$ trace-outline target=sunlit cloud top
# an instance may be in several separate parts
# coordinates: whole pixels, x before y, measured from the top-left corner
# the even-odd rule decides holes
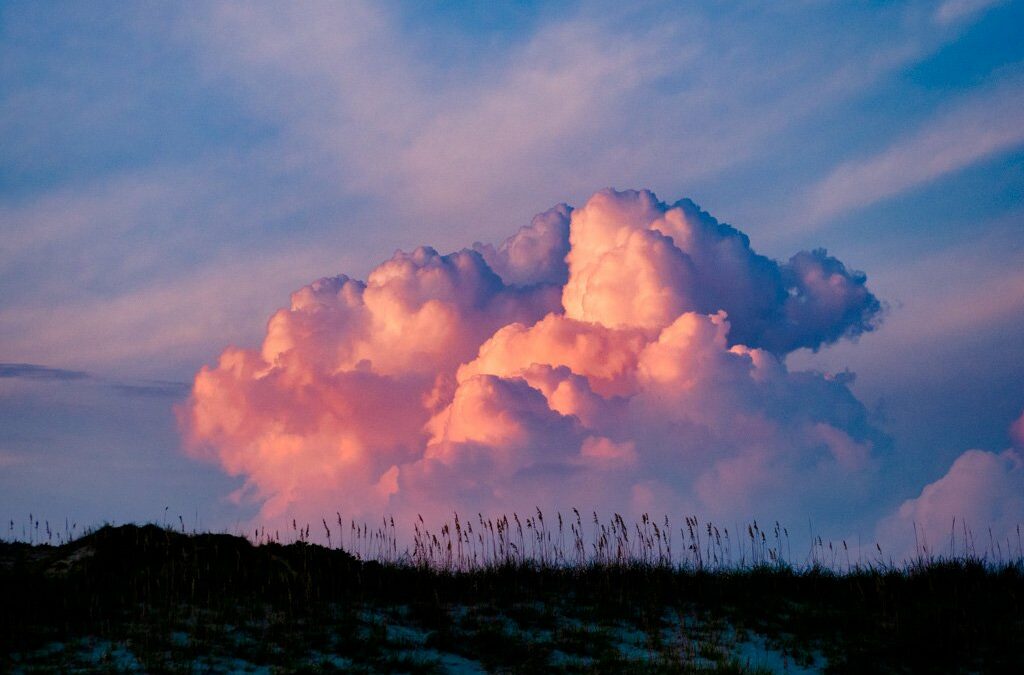
[[[197,375],[190,400],[178,412],[192,452],[247,480],[237,497],[262,503],[262,518],[310,517],[338,509],[367,518],[378,512],[442,516],[448,511],[528,510],[537,505],[633,512],[688,509],[725,518],[792,516],[841,495],[853,503],[866,497],[880,433],[868,425],[865,411],[841,378],[789,371],[780,357],[800,347],[813,348],[874,329],[882,306],[865,285],[867,278],[821,250],[798,253],[783,264],[757,254],[744,234],[716,220],[687,199],[667,205],[650,192],[603,190],[575,210],[562,204],[542,214],[497,247],[482,245],[445,255],[427,247],[399,253],[373,270],[365,282],[342,276],[321,279],[293,293],[290,307],[272,315],[261,350],[230,348]]]

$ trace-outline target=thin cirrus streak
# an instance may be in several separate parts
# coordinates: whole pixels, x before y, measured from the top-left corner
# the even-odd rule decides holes
[[[246,479],[236,498],[259,502],[263,521],[309,519],[337,511],[360,516],[431,514],[577,506],[608,511],[697,512],[719,518],[759,514],[805,519],[808,511],[864,499],[878,465],[878,445],[885,442],[848,386],[852,376],[788,371],[783,357],[799,347],[813,349],[875,329],[882,309],[865,278],[822,250],[802,251],[783,264],[757,254],[743,233],[712,218],[687,199],[668,206],[649,192],[603,190],[575,210],[562,204],[540,215],[499,246],[479,245],[443,256],[429,247],[397,253],[362,281],[342,276],[321,279],[293,293],[290,306],[272,315],[261,349],[226,348],[216,365],[197,373],[189,401],[177,408],[188,451]]]
[[[935,19],[938,23],[945,24],[956,22],[982,12],[1003,2],[1003,0],[945,0],[936,10],[934,15]]]
[[[926,123],[916,132],[873,156],[844,163],[835,169],[808,193],[804,210],[806,214],[805,226],[825,221],[839,214],[877,202],[974,164],[1000,152],[1007,151],[1024,143],[1024,120],[1020,114],[1024,101],[1024,81],[1018,77],[1007,79],[985,93],[972,95],[953,108]]]

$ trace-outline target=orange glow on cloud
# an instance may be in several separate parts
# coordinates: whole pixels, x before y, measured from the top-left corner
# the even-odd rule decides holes
[[[788,371],[782,357],[794,348],[819,346],[872,329],[880,308],[862,277],[822,251],[804,252],[781,264],[754,253],[743,233],[719,223],[687,200],[667,206],[650,193],[605,190],[574,211],[563,205],[546,212],[498,247],[481,245],[444,256],[425,246],[382,263],[362,282],[343,276],[320,279],[292,294],[290,307],[273,314],[261,350],[226,349],[217,364],[197,373],[190,400],[177,411],[190,454],[218,463],[247,482],[238,497],[260,502],[262,519],[313,518],[338,510],[353,516],[444,514],[453,508],[471,512],[541,507],[636,510],[692,511],[720,517],[750,517],[755,504],[781,517],[818,499],[855,498],[874,469],[872,438],[877,436],[843,379]],[[796,484],[805,486],[800,494],[778,488]]]
[[[1024,449],[1024,413],[1022,413],[1020,417],[1015,420],[1011,427],[1010,431],[1011,439],[1018,448]]]

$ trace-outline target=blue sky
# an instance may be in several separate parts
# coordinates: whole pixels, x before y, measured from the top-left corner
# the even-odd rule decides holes
[[[253,512],[224,498],[242,482],[183,455],[170,406],[188,391],[184,384],[227,345],[256,346],[271,313],[296,289],[315,278],[342,272],[361,278],[394,251],[429,243],[443,252],[502,239],[555,203],[581,204],[600,187],[651,188],[666,202],[685,197],[748,234],[758,251],[783,260],[797,250],[822,247],[868,275],[869,287],[888,305],[882,327],[858,340],[788,356],[789,366],[857,373],[853,389],[891,440],[890,508],[941,476],[968,447],[996,451],[1009,446],[1009,426],[1024,408],[1024,120],[1024,2],[950,0],[940,3],[638,3],[515,3],[495,11],[492,3],[453,3],[426,11],[417,3],[307,4],[289,7],[227,3],[135,4],[5,2],[0,14],[0,362],[47,367],[0,371],[0,512],[18,520],[30,513],[89,521],[160,518],[165,508],[227,528]]]

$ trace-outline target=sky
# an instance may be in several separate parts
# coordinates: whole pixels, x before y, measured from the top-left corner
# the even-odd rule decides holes
[[[944,2],[606,3],[366,3],[0,4],[0,512],[17,530],[32,517],[86,524],[177,519],[199,528],[229,529],[343,509],[354,516],[547,506],[699,513],[704,518],[806,521],[829,536],[883,540],[896,551],[915,522],[938,538],[953,515],[1008,531],[1024,518],[1024,206],[1024,2],[948,0]],[[593,368],[619,362],[615,377]]]

